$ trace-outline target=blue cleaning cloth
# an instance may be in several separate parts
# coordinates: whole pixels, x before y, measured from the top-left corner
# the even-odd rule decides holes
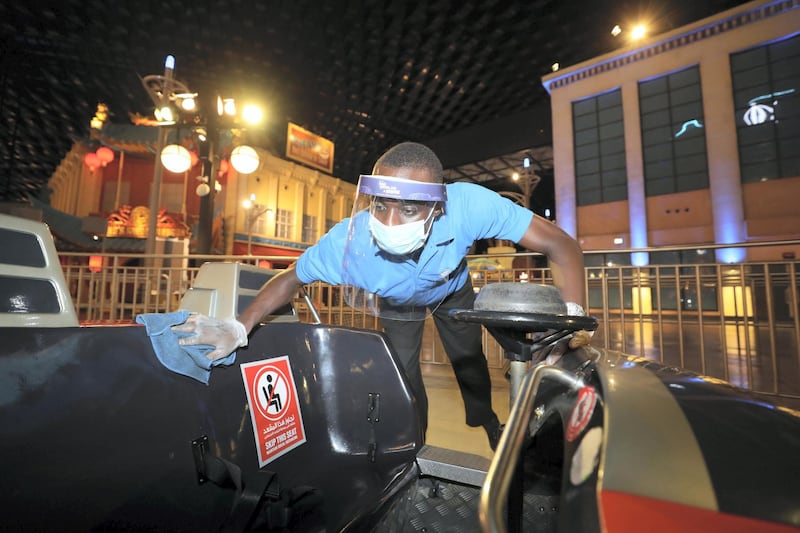
[[[190,312],[184,310],[170,313],[154,313],[140,314],[136,316],[136,322],[144,325],[158,359],[167,368],[175,372],[195,379],[207,385],[209,383],[211,367],[221,365],[227,366],[235,363],[236,351],[224,358],[212,361],[204,356],[215,348],[209,345],[200,345],[184,346],[179,344],[179,338],[191,336],[191,333],[172,331],[171,326],[183,324],[189,316]]]

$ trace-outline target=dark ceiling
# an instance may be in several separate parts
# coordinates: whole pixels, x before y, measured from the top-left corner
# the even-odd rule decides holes
[[[256,97],[268,108],[270,119],[263,132],[263,143],[280,152],[285,142],[287,120],[332,140],[336,146],[334,175],[350,182],[369,170],[377,156],[389,146],[407,139],[443,146],[457,142],[459,133],[539,108],[549,118],[548,97],[540,82],[555,61],[566,67],[621,46],[609,33],[615,23],[624,26],[638,16],[647,17],[657,34],[744,3],[740,0],[664,0],[660,1],[564,0],[375,1],[365,0],[207,1],[147,0],[130,1],[62,0],[57,2],[17,1],[0,3],[0,201],[24,201],[28,195],[38,195],[74,140],[85,138],[98,101],[110,105],[112,123],[127,123],[129,113],[151,114],[152,105],[138,77],[162,72],[166,54],[176,56],[176,77],[202,96],[221,94]],[[522,156],[533,155],[544,181],[552,164],[543,146],[511,146],[490,154],[450,148],[443,159],[450,179],[468,179],[488,183],[502,178],[505,169],[519,165]]]

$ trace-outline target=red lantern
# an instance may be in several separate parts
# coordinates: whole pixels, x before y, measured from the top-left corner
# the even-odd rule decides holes
[[[89,259],[89,270],[94,273],[100,272],[103,262],[103,257],[98,255],[92,255]]]
[[[190,151],[191,163],[191,167],[193,167],[199,162],[199,158],[196,152],[194,151]]]
[[[92,171],[96,170],[101,164],[100,160],[95,152],[89,152],[84,157],[84,162],[89,168]]]
[[[99,160],[101,165],[104,167],[109,163],[114,160],[115,156],[113,150],[104,146],[99,148],[96,152],[97,157]]]
[[[229,165],[228,161],[223,159],[224,160],[221,160],[219,168],[218,175],[221,176],[225,175],[228,171],[229,167]]]

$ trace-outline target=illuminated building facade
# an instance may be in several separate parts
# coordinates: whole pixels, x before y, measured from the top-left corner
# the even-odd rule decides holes
[[[214,202],[214,220],[212,253],[230,255],[282,256],[295,257],[321,237],[328,229],[351,213],[356,185],[336,178],[327,173],[280,157],[257,147],[260,163],[252,174],[240,174],[225,160],[216,178],[219,187]],[[91,140],[75,143],[49,181],[50,196],[49,203],[53,210],[84,219],[107,219],[104,243],[96,241],[93,249],[107,251],[144,251],[144,239],[147,233],[148,201],[152,184],[155,146],[155,127],[109,124],[93,131]],[[177,174],[164,170],[160,193],[157,235],[164,238],[187,238],[193,243],[188,249],[193,253],[199,216],[202,166],[196,162],[187,171]],[[96,145],[112,147],[115,156],[104,164],[90,164],[86,161]],[[249,209],[242,204],[245,199],[253,203]]]
[[[585,250],[602,250],[731,244],[800,239],[800,70],[800,3],[796,0],[763,0],[746,4],[637,44],[545,76],[542,82],[552,97],[553,143],[558,224],[579,240]],[[716,261],[726,263],[793,259],[800,256],[800,246],[716,248]],[[653,252],[614,256],[614,263],[640,265],[659,263]],[[680,262],[714,261],[713,253],[704,259],[687,255]]]

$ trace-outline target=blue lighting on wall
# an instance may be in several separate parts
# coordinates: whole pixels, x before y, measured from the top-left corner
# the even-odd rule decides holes
[[[631,264],[634,266],[647,266],[649,263],[649,254],[646,252],[632,252],[631,255]]]
[[[740,242],[741,238],[740,231],[740,224],[735,221],[729,220],[721,226],[716,242],[719,244],[723,244]],[[746,250],[743,248],[722,248],[716,250],[716,255],[717,261],[724,263],[738,263],[744,261],[746,257]]]
[[[688,121],[684,122],[680,130],[675,134],[675,138],[677,138],[684,134],[688,131],[690,127],[694,127],[700,129],[704,127],[697,119],[693,119]]]
[[[735,263],[739,263],[745,260],[746,252],[744,248],[725,248],[716,250],[716,256],[718,261],[724,263],[730,264]]]
[[[718,210],[718,218],[715,222],[715,243],[719,245],[732,244],[740,243],[746,240],[743,223],[740,219],[740,215],[735,208],[728,206],[723,202],[718,202],[718,206],[714,208]],[[722,248],[715,250],[715,254],[717,262],[729,264],[734,263],[740,263],[746,259],[746,248],[730,247],[732,248]]]

